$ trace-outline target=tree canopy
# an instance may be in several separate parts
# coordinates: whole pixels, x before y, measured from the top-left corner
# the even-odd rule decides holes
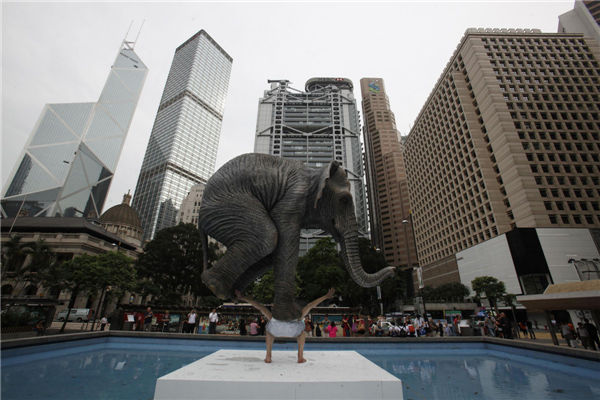
[[[495,308],[496,314],[498,314],[498,308],[497,301],[507,295],[506,287],[504,282],[500,281],[496,278],[488,276],[483,276],[475,278],[471,282],[472,288],[478,298],[486,297],[492,306]]]
[[[156,295],[153,299],[153,303],[172,304],[180,304],[182,294],[193,293],[195,297],[212,296],[212,292],[201,282],[201,275],[203,268],[203,256],[200,232],[194,224],[181,224],[163,229],[157,232],[154,239],[145,245],[143,254],[141,254],[136,263],[139,276],[152,281],[154,285],[152,289]],[[209,252],[208,257],[210,265],[219,258],[217,245],[209,244]],[[141,289],[149,293],[150,286],[146,285]]]
[[[424,287],[422,297],[428,300],[432,300],[437,299],[445,301],[454,301],[461,300],[470,295],[470,291],[468,287],[463,284],[459,282],[451,282],[436,287],[428,286],[430,285]]]

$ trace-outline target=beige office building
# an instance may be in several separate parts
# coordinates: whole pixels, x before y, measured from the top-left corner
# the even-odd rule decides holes
[[[374,245],[383,250],[387,264],[405,269],[418,266],[415,244],[410,224],[402,224],[402,220],[409,220],[410,209],[407,184],[401,143],[399,133],[396,128],[395,118],[390,106],[383,79],[379,78],[364,78],[360,80],[363,112],[365,120],[363,128],[365,151],[366,174],[369,209],[371,238]]]
[[[600,228],[600,50],[597,42],[580,34],[542,33],[538,30],[520,29],[468,29],[419,114],[405,144],[405,160],[419,257],[426,285],[436,286],[442,283],[460,281],[456,254],[500,235],[524,228]]]

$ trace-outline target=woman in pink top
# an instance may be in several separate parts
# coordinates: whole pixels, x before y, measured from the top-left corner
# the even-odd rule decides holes
[[[258,325],[255,320],[254,319],[250,325],[251,330],[250,335],[253,336],[257,336],[258,334]]]
[[[326,328],[326,330],[325,331],[329,333],[329,337],[331,338],[336,337],[338,329],[336,326],[334,321],[331,321],[330,326]]]

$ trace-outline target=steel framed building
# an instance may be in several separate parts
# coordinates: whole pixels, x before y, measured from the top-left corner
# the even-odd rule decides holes
[[[145,233],[144,240],[151,240],[159,229],[175,225],[179,206],[193,185],[207,182],[214,171],[227,92],[233,59],[202,29],[177,48],[161,100],[146,152],[134,195],[132,207],[139,213]]]
[[[49,104],[45,106],[3,191],[1,218],[20,216],[39,217],[74,217],[91,216],[98,217],[101,213],[147,75],[148,69],[134,51],[135,43],[123,40],[98,102],[83,103]]]
[[[319,168],[334,160],[340,163],[347,172],[354,200],[360,235],[367,236],[368,229],[364,181],[364,172],[360,139],[360,122],[352,82],[346,78],[312,78],[306,82],[305,91],[292,88],[287,80],[269,81],[271,88],[265,92],[259,103],[255,144],[255,152],[301,161],[310,167]],[[301,255],[308,251],[315,243],[318,238],[327,236],[322,230],[302,230],[300,249]]]

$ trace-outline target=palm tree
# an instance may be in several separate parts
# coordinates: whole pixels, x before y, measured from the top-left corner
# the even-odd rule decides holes
[[[23,251],[26,246],[28,246],[28,243],[21,243],[22,236],[15,235],[8,241],[2,245],[2,254],[3,258],[2,269],[2,280],[3,282],[6,274],[10,269],[11,265],[15,259],[24,254]]]
[[[16,282],[15,287],[21,282],[29,282],[37,287],[43,280],[45,275],[49,269],[56,261],[56,255],[52,250],[51,246],[45,243],[44,239],[40,239],[36,242],[23,243],[23,254],[28,255],[30,260],[28,264],[17,270],[14,276]],[[17,297],[20,297],[26,285],[23,285]]]

